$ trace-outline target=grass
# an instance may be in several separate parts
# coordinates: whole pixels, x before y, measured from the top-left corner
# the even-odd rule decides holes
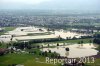
[[[100,32],[95,32],[95,34],[100,34]]]
[[[17,27],[5,27],[5,31],[11,31],[15,29]]]
[[[0,35],[2,35],[8,31],[11,31],[15,29],[17,27],[4,27],[4,31],[2,32],[0,32]]]
[[[9,54],[2,56],[0,56],[0,66],[8,66],[8,64],[21,64],[25,66],[57,66],[59,65],[50,64],[46,64],[45,61],[45,57],[39,57],[35,55],[29,54],[16,54],[12,53],[14,54]],[[43,63],[36,62],[36,58],[38,57],[40,62],[45,62]]]
[[[0,48],[6,48],[8,46],[5,44],[0,44]]]
[[[26,54],[20,53],[22,54],[17,54],[11,53],[13,54],[9,54],[2,56],[0,56],[0,66],[8,66],[9,63],[9,65],[14,64],[21,64],[25,66],[61,66],[58,64],[59,65],[49,64],[45,63],[45,62],[45,57],[34,55],[30,54]],[[100,59],[96,59],[94,63],[86,63],[85,66],[100,66]],[[40,61],[40,62],[35,62],[37,61],[36,58],[40,58],[37,60]],[[42,62],[44,62],[44,63],[39,63]]]
[[[93,63],[86,63],[86,66],[100,66],[100,59],[95,59],[95,62]]]
[[[0,35],[2,35],[6,32],[0,32]]]

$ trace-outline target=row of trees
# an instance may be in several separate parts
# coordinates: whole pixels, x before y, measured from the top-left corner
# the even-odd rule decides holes
[[[95,34],[94,37],[93,43],[95,43],[99,45],[96,49],[100,52],[100,34]]]
[[[100,39],[99,38],[95,38],[93,41],[94,43],[99,44],[100,44]]]
[[[100,34],[96,34],[95,33],[93,42],[99,44],[100,44]]]

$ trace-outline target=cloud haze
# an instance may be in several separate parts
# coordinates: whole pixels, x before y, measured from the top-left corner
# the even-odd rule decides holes
[[[27,4],[32,5],[41,3],[46,1],[50,1],[48,0],[0,0],[0,4],[6,4],[4,5],[9,4],[9,5],[13,4],[17,5],[20,4]]]
[[[100,10],[99,8],[100,6],[100,0],[0,0],[0,9],[61,9],[72,10],[76,10],[74,9],[79,10]]]

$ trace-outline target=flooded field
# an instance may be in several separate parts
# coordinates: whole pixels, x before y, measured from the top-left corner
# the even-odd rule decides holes
[[[96,55],[98,51],[93,48],[96,48],[98,46],[96,44],[92,44],[86,43],[88,44],[73,44],[65,46],[60,46],[53,48],[44,48],[40,50],[44,51],[48,51],[47,52],[50,50],[52,51],[50,52],[55,52],[60,54],[62,56],[70,58],[83,57],[89,56]],[[64,49],[69,48],[69,51],[67,51]]]
[[[1,35],[0,37],[0,41],[2,41],[7,42],[11,40],[9,39],[13,38],[11,36],[14,35],[12,42],[13,41],[20,40],[24,40],[37,39],[41,39],[52,38],[56,38],[60,36],[61,38],[66,39],[66,37],[74,38],[72,37],[80,38],[82,36],[86,36],[89,34],[85,34],[73,32],[62,30],[49,31],[48,32],[46,28],[32,27],[17,27],[15,30],[6,32],[5,35]],[[31,36],[28,34],[33,34]],[[45,34],[48,33],[50,34]],[[37,34],[37,35],[36,36],[36,34]],[[38,36],[38,34],[39,34],[39,35]],[[10,37],[9,36],[10,34]]]
[[[66,39],[66,37],[74,38],[72,37],[80,38],[82,36],[87,36],[90,34],[86,34],[73,32],[62,30],[49,31],[45,28],[33,27],[19,27],[15,29],[16,30],[6,32],[5,35],[1,35],[0,37],[0,41],[7,42],[12,41],[10,40],[12,37],[13,34],[14,36],[12,40],[13,41],[19,40],[23,40],[38,39],[43,39],[49,38],[53,39],[51,38],[56,38],[60,36],[61,38]],[[98,51],[92,48],[97,48],[93,45],[95,44],[71,44],[64,46],[63,45],[64,44],[58,44],[62,46],[60,46],[53,48],[43,48],[42,51],[47,51],[51,50],[53,53],[54,51],[58,53],[62,56],[66,56],[71,58],[76,57],[83,57],[87,56],[96,55]],[[64,49],[68,47],[70,50],[71,51],[67,51]],[[54,46],[53,45],[55,46],[55,44],[50,44],[50,46]],[[42,44],[44,45],[42,46],[48,46],[46,45]],[[48,33],[50,34],[45,34]],[[28,35],[31,34],[33,35]]]

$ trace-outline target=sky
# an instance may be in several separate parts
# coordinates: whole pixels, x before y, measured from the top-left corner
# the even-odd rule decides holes
[[[59,10],[100,10],[100,0],[0,0],[0,9],[40,9],[45,10],[43,9],[50,10],[54,10],[52,9]]]
[[[33,6],[44,2],[50,1],[48,0],[0,0],[0,8],[9,9],[23,9],[28,7],[29,8],[35,7]]]
[[[50,0],[0,0],[0,4],[3,5],[19,5],[17,4],[22,5],[20,4],[25,5],[33,5],[37,4],[48,1]]]

